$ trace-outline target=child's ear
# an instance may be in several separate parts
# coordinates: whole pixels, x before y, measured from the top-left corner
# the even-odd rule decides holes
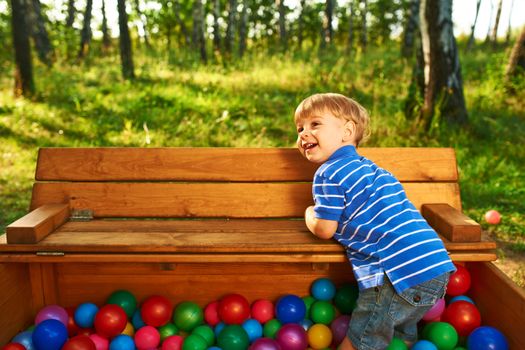
[[[347,121],[344,127],[345,128],[344,131],[343,140],[341,141],[345,142],[350,141],[355,133],[356,129],[356,126],[354,122],[352,121]]]

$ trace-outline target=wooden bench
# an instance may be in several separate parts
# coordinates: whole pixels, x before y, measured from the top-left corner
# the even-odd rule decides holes
[[[5,343],[17,332],[31,324],[35,314],[43,305],[54,304],[73,306],[86,301],[102,304],[115,289],[131,290],[140,301],[151,294],[162,294],[175,302],[192,300],[203,305],[233,291],[242,294],[250,301],[260,298],[276,299],[287,292],[305,296],[313,279],[330,276],[337,284],[354,278],[341,247],[333,241],[317,239],[305,227],[303,217],[304,209],[312,203],[311,180],[316,167],[302,158],[296,149],[286,148],[42,148],[39,153],[29,214],[8,226],[0,244],[0,281],[4,287],[0,291],[0,344]],[[513,349],[525,349],[525,335],[521,328],[525,322],[525,294],[489,262],[496,259],[494,242],[481,238],[481,226],[462,214],[455,153],[451,148],[363,148],[360,152],[394,174],[403,184],[409,197],[441,236],[453,260],[467,263],[473,275],[474,283],[470,294],[476,299],[485,324],[493,324],[506,333]]]

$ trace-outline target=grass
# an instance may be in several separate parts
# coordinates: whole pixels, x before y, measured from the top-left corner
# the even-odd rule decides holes
[[[373,120],[373,134],[367,146],[435,146],[454,147],[457,153],[464,211],[477,221],[495,238],[507,243],[510,249],[522,254],[525,250],[525,179],[523,175],[525,160],[525,89],[521,88],[518,96],[509,96],[503,87],[503,73],[509,52],[488,52],[483,48],[461,57],[465,94],[470,120],[468,127],[460,129],[446,125],[427,133],[418,130],[414,123],[404,117],[403,106],[411,73],[410,64],[400,59],[397,47],[373,48],[366,53],[348,57],[341,53],[272,55],[254,54],[231,65],[200,65],[185,57],[150,55],[138,55],[135,59],[138,79],[131,82],[121,81],[118,57],[93,58],[82,66],[61,61],[52,70],[35,63],[35,80],[38,93],[34,100],[12,99],[10,68],[7,64],[0,65],[0,196],[0,234],[6,225],[25,213],[28,206],[38,146],[217,146],[240,147],[294,146],[295,131],[291,121],[293,110],[300,100],[312,93],[323,91],[334,91],[353,96],[370,110]],[[494,208],[502,213],[502,224],[489,227],[483,220],[483,213]]]

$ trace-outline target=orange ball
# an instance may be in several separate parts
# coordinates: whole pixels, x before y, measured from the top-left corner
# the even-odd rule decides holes
[[[308,340],[309,345],[314,349],[324,349],[330,346],[332,339],[332,333],[329,327],[323,324],[315,324],[309,328],[307,332]]]

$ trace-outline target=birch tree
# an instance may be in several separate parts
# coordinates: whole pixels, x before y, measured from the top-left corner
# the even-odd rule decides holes
[[[481,0],[477,0],[476,10],[475,15],[474,21],[471,27],[471,32],[467,45],[467,51],[469,51],[472,47],[473,46],[475,37],[474,38],[475,30],[479,13],[480,6],[481,4]]]
[[[498,0],[498,4],[497,9],[495,21],[494,25],[492,29],[492,36],[491,41],[494,48],[497,44],[497,34],[499,26],[502,8],[502,0]]]
[[[89,46],[91,39],[92,35],[91,26],[92,8],[93,0],[87,0],[84,14],[83,25],[81,32],[81,39],[79,51],[77,57],[82,58],[86,56],[89,50]]]
[[[134,79],[134,68],[132,52],[132,48],[128,25],[128,16],[126,10],[126,5],[125,0],[118,0],[117,4],[119,16],[119,32],[120,30],[119,40],[120,54],[122,70],[123,78],[126,79]]]
[[[513,80],[519,77],[525,76],[525,25],[522,29],[521,33],[514,44],[506,70],[505,76],[506,80],[506,84],[510,92],[514,93],[515,91],[512,85]]]
[[[45,25],[45,20],[42,11],[41,5],[39,0],[26,0],[29,7],[28,10],[27,23],[40,61],[48,66],[52,66],[53,54],[53,48],[48,35]]]
[[[26,23],[27,12],[28,10],[25,0],[11,0],[11,9],[12,13],[11,20],[13,43],[15,56],[14,93],[15,97],[25,96],[28,97],[34,94],[35,90],[34,86],[31,53],[28,29]]]
[[[407,58],[412,56],[414,48],[414,43],[416,34],[419,24],[419,12],[420,0],[410,0],[409,6],[406,14],[405,27],[403,32],[403,36],[402,47],[401,52],[403,57]]]

